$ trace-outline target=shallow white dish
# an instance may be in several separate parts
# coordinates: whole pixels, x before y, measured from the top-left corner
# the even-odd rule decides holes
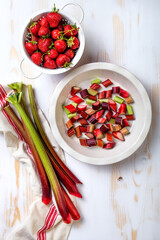
[[[59,83],[54,92],[52,96],[49,111],[50,122],[53,133],[57,141],[62,148],[69,154],[73,157],[79,160],[90,164],[103,165],[111,164],[122,160],[128,157],[132,154],[138,149],[145,139],[148,133],[151,123],[151,116],[152,116],[150,100],[145,89],[138,79],[132,74],[125,69],[121,67],[117,66],[113,64],[101,62],[96,62],[98,63],[93,63],[84,65],[74,70],[69,74]],[[128,91],[134,100],[133,108],[134,110],[134,114],[136,119],[133,123],[131,129],[131,133],[126,137],[124,142],[116,141],[116,146],[112,149],[108,150],[97,147],[85,147],[80,145],[78,139],[69,138],[66,133],[66,129],[64,119],[64,111],[62,108],[62,106],[68,97],[68,95],[72,86],[81,85],[79,86],[85,87],[85,81],[90,81],[98,77],[102,80],[109,78],[116,84],[120,86]]]

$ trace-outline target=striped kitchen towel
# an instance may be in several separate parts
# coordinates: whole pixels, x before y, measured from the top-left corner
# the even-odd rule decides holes
[[[10,118],[3,108],[6,104],[6,100],[7,94],[10,90],[7,86],[0,85],[0,109],[1,107],[0,116],[0,132],[4,134],[6,145],[10,152],[13,157],[21,162],[26,163],[26,166],[31,173],[32,179],[32,187],[35,194],[35,201],[31,204],[29,214],[22,222],[21,224],[12,229],[11,233],[8,235],[7,240],[36,240],[67,240],[72,224],[67,225],[63,222],[61,217],[58,212],[56,205],[53,201],[48,205],[44,205],[41,200],[41,193],[40,182],[37,174],[34,168],[33,164],[32,155],[29,147],[24,143],[23,138],[21,134],[16,127],[14,123]],[[49,125],[45,117],[40,109],[37,109],[44,128],[50,140],[61,158],[61,159],[65,161],[64,155],[62,150],[57,144],[53,136]],[[74,202],[75,200],[73,197],[72,199]]]

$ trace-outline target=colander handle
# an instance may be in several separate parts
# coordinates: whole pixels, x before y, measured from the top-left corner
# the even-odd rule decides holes
[[[28,75],[24,73],[23,68],[24,67],[22,67],[25,60],[24,58],[23,58],[20,63],[20,68],[22,73],[25,78],[31,79],[35,79],[41,76],[43,74],[41,73],[37,76],[33,77],[29,76]]]
[[[81,12],[81,17],[79,21],[80,25],[81,24],[84,18],[84,13],[83,9],[79,4],[75,3],[68,3],[66,4],[61,8],[62,10],[66,7],[70,5],[73,5],[79,8]]]

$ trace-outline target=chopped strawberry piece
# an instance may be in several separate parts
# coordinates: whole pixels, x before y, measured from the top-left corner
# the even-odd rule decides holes
[[[101,110],[96,112],[95,117],[96,118],[98,119],[99,118],[104,114],[104,110],[103,109]]]
[[[124,103],[122,103],[119,108],[119,114],[124,115],[126,112],[126,104]]]
[[[108,141],[112,142],[113,140],[113,138],[111,133],[106,133],[106,137],[107,141]]]
[[[71,128],[67,130],[67,133],[69,137],[72,137],[75,133],[75,132],[74,128]]]
[[[117,112],[117,106],[116,102],[115,102],[111,99],[109,99],[109,104],[111,109],[115,112]]]
[[[73,96],[81,90],[81,88],[76,86],[73,86],[71,89],[71,93],[70,91],[71,96]]]
[[[71,104],[67,105],[64,107],[71,113],[77,112],[77,109]]]
[[[88,125],[88,121],[87,123],[86,119],[82,118],[78,120],[81,125]]]
[[[124,137],[122,133],[117,131],[118,132],[113,132],[112,135],[116,138],[122,141],[125,141]]]
[[[80,145],[83,146],[87,146],[87,141],[86,140],[88,139],[81,138],[80,140],[79,138]]]
[[[113,84],[110,79],[108,79],[104,81],[101,83],[105,86],[103,87],[108,87],[108,86]]]
[[[74,102],[79,104],[80,103],[84,101],[84,100],[79,97],[76,95],[75,95],[71,98],[69,99],[73,101],[74,101]]]
[[[103,148],[108,149],[112,149],[114,147],[115,143],[116,142],[109,142],[111,143],[106,143]]]
[[[94,83],[89,87],[95,90],[99,89],[100,87],[100,85],[96,83]]]
[[[65,125],[66,125],[67,129],[71,129],[69,128],[73,127],[73,123],[71,119],[67,121]]]
[[[120,89],[119,95],[124,98],[130,97],[129,96],[129,94],[126,90]]]
[[[129,121],[128,123],[127,119],[123,119],[123,125],[126,126],[130,126]]]
[[[85,111],[87,107],[87,105],[78,105],[77,107],[78,111]]]

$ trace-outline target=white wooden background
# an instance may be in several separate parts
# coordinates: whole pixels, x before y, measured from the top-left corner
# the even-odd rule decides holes
[[[78,201],[78,207],[82,217],[82,220],[74,225],[69,236],[69,240],[113,240],[160,240],[160,125],[159,111],[160,81],[160,0],[75,0],[83,7],[85,14],[84,21],[82,25],[85,33],[86,41],[86,46],[84,55],[79,65],[86,63],[98,61],[105,61],[117,64],[125,67],[137,76],[145,86],[152,102],[153,116],[152,126],[149,134],[146,140],[137,152],[127,159],[119,163],[108,166],[92,166],[79,162],[67,155],[67,163],[70,167],[84,183],[80,190],[83,195],[83,199]],[[36,96],[41,107],[48,117],[48,111],[49,101],[55,87],[63,76],[55,76],[43,75],[39,79],[30,81],[23,77],[19,69],[19,63],[21,59],[19,44],[20,29],[25,19],[35,11],[44,8],[53,6],[54,1],[46,0],[9,0],[1,1],[0,12],[0,26],[1,30],[0,45],[0,51],[1,55],[0,62],[1,83],[6,84],[12,81],[22,81],[26,83],[32,83],[36,89]],[[4,138],[0,134],[0,239],[4,239],[14,226],[18,225],[28,213],[29,205],[33,202],[34,196],[31,187],[31,178],[25,167],[12,159],[5,146]],[[69,0],[55,0],[57,7],[61,8]],[[68,8],[69,11],[74,13],[74,8]],[[27,68],[29,74],[31,69]]]

